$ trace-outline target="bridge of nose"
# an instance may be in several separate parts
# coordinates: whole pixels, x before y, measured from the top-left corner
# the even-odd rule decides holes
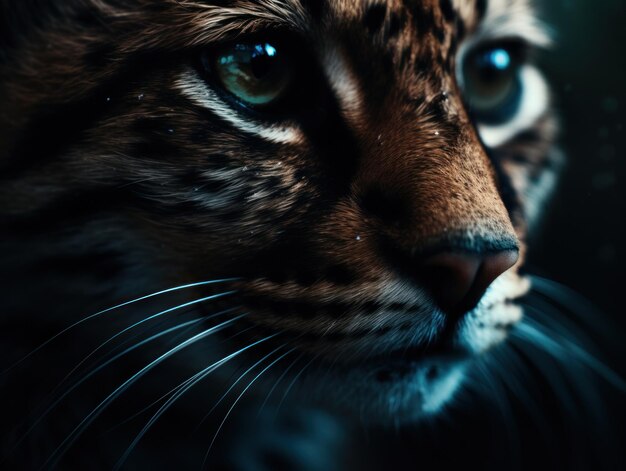
[[[351,188],[363,211],[378,219],[381,228],[408,247],[436,241],[450,234],[470,232],[486,239],[515,239],[516,235],[508,212],[499,193],[494,169],[469,119],[461,115],[438,122],[432,119],[420,119],[397,112],[382,121],[382,125],[368,130],[357,173]]]
[[[449,315],[455,316],[474,308],[492,282],[517,262],[519,242],[508,211],[501,198],[494,168],[468,118],[461,114],[449,119],[421,119],[393,112],[376,130],[370,130],[353,185],[354,196],[373,231],[383,240],[381,254],[390,266],[427,288],[435,301]]]

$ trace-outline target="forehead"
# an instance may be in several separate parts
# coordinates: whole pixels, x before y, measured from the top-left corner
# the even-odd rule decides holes
[[[260,22],[274,18],[279,21],[289,23],[296,29],[309,29],[312,25],[338,28],[347,27],[354,31],[360,27],[372,33],[386,28],[393,36],[403,29],[415,29],[422,37],[432,32],[439,35],[446,24],[455,24],[462,30],[474,28],[486,12],[489,0],[261,0],[236,0],[229,2],[220,2],[220,6],[228,10],[228,15],[255,15]],[[204,3],[209,8],[216,6],[214,2],[209,1]],[[506,3],[506,0],[492,0],[492,3]]]
[[[542,40],[542,28],[538,27],[526,0],[161,0],[128,0],[112,2],[108,0],[70,0],[66,9],[73,5],[80,10],[91,9],[90,16],[102,20],[95,26],[107,24],[103,34],[113,34],[126,54],[147,49],[178,50],[193,47],[202,47],[218,42],[233,40],[247,35],[287,29],[313,39],[316,44],[330,36],[348,42],[353,51],[365,46],[378,45],[399,49],[413,48],[428,43],[440,53],[453,48],[465,38],[475,35],[494,32],[499,37],[521,36],[525,39]],[[94,36],[94,27],[90,26],[89,37]],[[427,51],[429,46],[423,46],[420,51]],[[112,24],[120,27],[118,32]]]
[[[417,26],[431,30],[434,26],[449,22],[460,21],[467,25],[474,23],[484,14],[487,6],[486,0],[323,0],[319,1],[309,0],[308,5],[315,3],[319,16],[326,12],[330,19],[338,22],[345,21],[357,22],[361,20],[367,29],[381,25],[387,20],[395,21],[398,16],[406,15],[412,18]],[[422,31],[423,35],[428,31]]]
[[[158,29],[148,29],[156,36],[148,42],[142,37],[142,43],[183,43],[187,46],[199,46],[216,41],[230,40],[245,34],[278,29],[288,29],[307,36],[317,34],[317,39],[342,36],[342,39],[361,41],[353,46],[363,46],[365,41],[375,44],[405,46],[409,43],[420,44],[431,42],[438,49],[456,46],[455,42],[477,33],[504,37],[519,37],[535,42],[544,42],[541,26],[537,24],[528,0],[237,0],[203,1],[165,0],[166,9],[157,13],[161,24],[166,18],[166,24]],[[149,0],[143,0],[140,18],[145,25],[144,13],[155,10],[145,4]]]
[[[167,37],[186,37],[189,44],[196,45],[203,42],[230,40],[244,34],[279,29],[289,29],[312,39],[318,44],[327,40],[343,42],[354,51],[371,46],[413,56],[417,53],[436,49],[440,55],[456,49],[457,42],[475,29],[488,10],[488,0],[249,0],[189,2],[169,0],[174,9],[178,9],[178,26],[187,30],[180,35],[172,34]],[[507,0],[491,0],[499,2]]]

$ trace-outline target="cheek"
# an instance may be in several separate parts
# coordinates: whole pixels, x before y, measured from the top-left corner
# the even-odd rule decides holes
[[[238,276],[254,270],[261,271],[264,267],[261,261],[264,254],[300,239],[309,246],[304,237],[311,237],[315,223],[309,216],[319,204],[318,191],[311,178],[313,172],[307,168],[307,158],[297,152],[278,154],[278,150],[261,155],[243,147],[237,158],[228,159],[229,152],[221,152],[219,160],[210,155],[206,162],[180,163],[179,168],[152,170],[164,176],[155,184],[154,178],[148,180],[142,188],[142,194],[150,195],[146,214],[142,214],[156,230],[148,230],[148,234],[156,234],[162,241],[167,250],[186,253],[194,271],[206,274],[207,270],[236,271]],[[241,273],[244,265],[248,271]]]

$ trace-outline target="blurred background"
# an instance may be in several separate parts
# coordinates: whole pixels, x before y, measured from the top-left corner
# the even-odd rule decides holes
[[[556,37],[556,47],[544,55],[543,65],[552,83],[562,121],[563,134],[561,139],[568,161],[560,186],[544,221],[542,231],[533,242],[529,266],[531,271],[564,284],[591,301],[600,312],[588,312],[604,325],[608,335],[594,339],[601,345],[602,360],[626,379],[626,309],[623,302],[626,289],[626,185],[626,144],[625,140],[626,102],[626,0],[539,0],[548,23],[553,26]],[[603,393],[611,421],[620,435],[617,444],[623,461],[613,469],[623,469],[626,452],[626,431],[622,424],[626,423],[626,406],[623,395],[608,385]],[[588,440],[599,442],[605,438],[589,434]]]
[[[560,186],[542,225],[542,230],[532,245],[530,256],[531,271],[567,285],[593,302],[609,319],[619,331],[621,341],[606,351],[614,367],[626,374],[626,311],[623,298],[626,291],[626,257],[624,246],[626,239],[626,188],[623,183],[626,172],[626,147],[624,126],[626,119],[626,0],[541,0],[544,16],[556,33],[556,47],[543,56],[543,67],[552,82],[562,122],[563,133],[561,139],[568,161]]]

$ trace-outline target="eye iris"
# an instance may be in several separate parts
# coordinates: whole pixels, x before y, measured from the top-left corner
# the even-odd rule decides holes
[[[276,47],[268,43],[257,43],[255,44],[236,44],[224,50],[217,55],[215,67],[219,78],[225,89],[242,101],[248,104],[258,106],[267,105],[277,100],[287,88],[292,77],[292,72],[287,63],[279,52]]]
[[[492,48],[474,53],[467,62],[464,71],[467,99],[472,110],[479,120],[492,124],[502,123],[513,116],[519,107],[521,99],[521,88],[519,74],[519,64],[508,50],[503,48]]]

